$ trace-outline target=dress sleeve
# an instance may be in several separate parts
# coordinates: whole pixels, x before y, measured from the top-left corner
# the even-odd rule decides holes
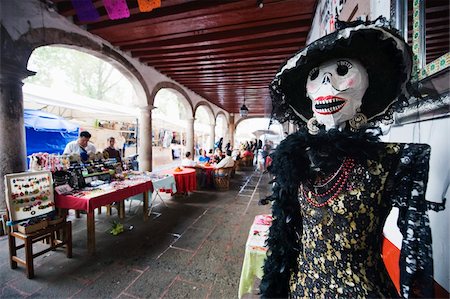
[[[399,161],[394,177],[394,185],[392,197],[393,206],[399,208],[399,216],[397,224],[403,237],[399,263],[400,269],[400,293],[403,298],[416,297],[424,297],[429,298],[433,297],[433,269],[431,232],[427,210],[429,205],[425,199],[425,195],[428,179],[430,150],[430,146],[422,144],[405,144],[400,154]]]

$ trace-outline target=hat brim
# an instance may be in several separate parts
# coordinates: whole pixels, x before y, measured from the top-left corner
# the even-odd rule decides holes
[[[270,86],[273,103],[273,116],[281,122],[288,120],[294,120],[298,122],[305,122],[313,116],[311,101],[306,94],[306,82],[310,70],[324,62],[336,58],[346,58],[359,60],[368,72],[369,86],[363,98],[361,110],[370,120],[382,116],[404,90],[406,82],[410,79],[412,60],[411,50],[401,37],[394,32],[384,27],[378,27],[374,25],[361,25],[354,27],[349,27],[332,33],[312,43],[289,59],[284,64],[276,75]]]

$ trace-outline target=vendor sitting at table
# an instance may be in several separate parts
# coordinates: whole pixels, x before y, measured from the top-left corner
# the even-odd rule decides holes
[[[66,146],[64,150],[63,154],[69,154],[67,155],[75,154],[79,154],[80,156],[84,161],[87,160],[90,154],[95,154],[96,150],[95,146],[91,143],[89,143],[90,137],[91,139],[91,134],[87,131],[84,131],[80,132],[79,137],[77,140],[69,142]]]
[[[115,138],[113,137],[109,137],[108,140],[109,146],[103,150],[103,151],[105,158],[112,158],[116,159],[116,161],[120,163],[122,161],[120,153],[114,146],[115,144]]]
[[[200,156],[198,158],[198,163],[208,163],[210,161],[210,157],[207,156],[206,150],[202,149],[200,149]]]
[[[232,153],[231,150],[228,150],[227,149],[225,158],[223,158],[216,166],[215,164],[215,168],[226,168],[233,167],[234,165],[234,161],[232,157],[231,156]]]
[[[224,158],[223,155],[223,151],[218,148],[216,148],[215,151],[214,156],[212,158],[213,163],[218,163]]]
[[[190,151],[187,151],[185,155],[185,158],[182,159],[181,164],[182,167],[195,167],[197,162],[193,161],[192,156]]]

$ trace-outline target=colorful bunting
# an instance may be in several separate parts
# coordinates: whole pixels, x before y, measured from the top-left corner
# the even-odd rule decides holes
[[[82,21],[95,21],[99,18],[99,14],[92,2],[91,0],[72,0],[72,4],[77,14],[79,20]]]
[[[126,0],[103,0],[103,2],[109,17],[112,20],[127,18],[130,16],[130,12],[127,5]]]
[[[138,0],[139,10],[142,12],[149,12],[153,10],[155,8],[159,8],[161,5],[161,0]]]

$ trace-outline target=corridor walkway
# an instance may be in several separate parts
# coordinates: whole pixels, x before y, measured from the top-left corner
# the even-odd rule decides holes
[[[96,256],[88,256],[86,248],[86,224],[84,215],[79,219],[69,216],[73,223],[73,259],[67,259],[62,251],[51,252],[35,259],[35,278],[31,280],[26,279],[23,267],[11,271],[9,266],[7,237],[0,237],[0,298],[21,298],[25,297],[40,298],[237,298],[239,281],[247,236],[255,215],[269,213],[271,209],[267,206],[258,206],[258,200],[270,192],[269,175],[249,170],[237,172],[229,190],[224,192],[210,191],[198,191],[186,197],[165,197],[166,207],[158,201],[148,222],[143,222],[141,202],[135,201],[126,203],[127,213],[124,223],[125,231],[116,237],[109,233],[112,220],[118,220],[116,212],[111,217],[104,214],[96,216]]]

